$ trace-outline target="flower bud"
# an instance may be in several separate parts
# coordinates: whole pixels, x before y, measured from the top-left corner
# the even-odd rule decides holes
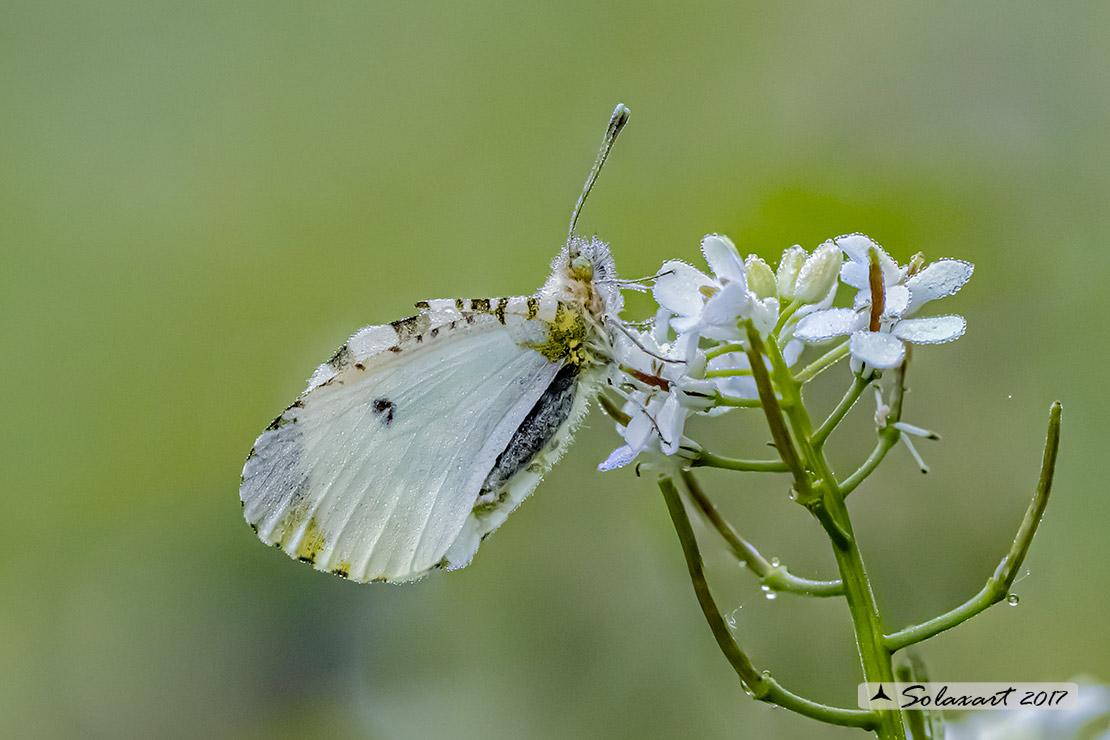
[[[813,254],[804,262],[798,274],[795,289],[795,299],[806,304],[817,303],[826,297],[838,278],[843,260],[841,250],[831,242],[827,242],[815,250]]]
[[[778,293],[780,297],[786,300],[792,300],[795,296],[795,285],[800,270],[806,259],[806,252],[800,246],[796,245],[784,251],[780,262],[776,279]]]
[[[748,289],[761,299],[776,296],[776,276],[767,263],[756,255],[749,255],[745,262],[745,266],[747,274]]]

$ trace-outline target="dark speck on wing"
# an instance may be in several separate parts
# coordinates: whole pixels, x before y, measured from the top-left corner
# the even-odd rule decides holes
[[[390,426],[394,418],[394,414],[396,409],[396,404],[390,400],[385,398],[377,398],[372,403],[372,410],[374,414],[379,416],[386,427]]]

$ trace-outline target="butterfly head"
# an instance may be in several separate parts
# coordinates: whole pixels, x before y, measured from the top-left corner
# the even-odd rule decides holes
[[[552,264],[552,272],[541,292],[551,295],[560,301],[581,307],[585,313],[601,323],[608,317],[615,318],[623,308],[623,299],[616,281],[615,267],[608,245],[595,238],[589,240],[577,236],[570,238]]]

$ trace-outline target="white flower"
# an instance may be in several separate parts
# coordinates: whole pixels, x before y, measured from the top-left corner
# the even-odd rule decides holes
[[[958,292],[971,276],[974,265],[960,260],[945,259],[931,264],[915,273],[910,266],[900,267],[876,242],[861,234],[853,234],[832,240],[850,258],[841,271],[841,280],[858,291],[852,309],[842,308],[819,310],[801,319],[794,330],[794,337],[810,343],[822,342],[837,336],[850,336],[849,347],[856,371],[864,363],[878,369],[898,367],[905,358],[905,343],[929,344],[953,341],[965,333],[966,323],[962,316],[952,315],[924,318],[911,318],[926,302]],[[880,269],[881,283],[874,292],[869,279],[872,254]],[[873,300],[882,300],[881,311],[872,311]]]
[[[669,325],[680,335],[692,332],[710,339],[738,342],[743,336],[738,323],[743,319],[751,319],[763,335],[772,329],[778,317],[778,299],[774,297],[759,298],[748,286],[747,270],[734,245],[727,237],[714,234],[702,239],[702,251],[714,276],[709,276],[681,261],[670,261],[664,264],[653,288],[653,294],[658,304],[675,315]]]
[[[629,331],[628,335],[619,335],[614,348],[619,386],[631,386],[632,390],[625,392],[626,402],[621,410],[630,417],[628,424],[616,428],[626,442],[597,467],[603,471],[625,466],[644,452],[673,455],[679,451],[685,422],[691,413],[707,408],[712,391],[710,381],[696,381],[687,376],[690,365],[699,366],[697,334],[691,333],[681,335],[669,344],[661,340],[667,333],[657,329],[653,331],[639,332]],[[659,317],[665,322],[670,314],[664,311]]]

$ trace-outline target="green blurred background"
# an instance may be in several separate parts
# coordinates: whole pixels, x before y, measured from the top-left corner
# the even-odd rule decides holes
[[[1110,7],[1104,4],[674,3],[131,2],[63,3],[37,1],[0,4],[0,325],[5,389],[0,447],[0,723],[7,738],[430,738],[861,737],[857,730],[829,729],[747,700],[701,619],[659,492],[628,470],[602,475],[593,469],[619,440],[596,411],[571,452],[466,570],[403,587],[353,584],[315,572],[260,544],[241,519],[237,477],[254,437],[303,387],[306,376],[356,327],[407,316],[420,298],[530,293],[542,283],[613,105],[624,101],[634,114],[579,225],[610,240],[622,275],[642,277],[673,256],[700,264],[699,237],[716,230],[775,263],[783,248],[862,229],[904,261],[914,252],[974,260],[976,277],[942,308],[968,316],[968,335],[953,345],[916,352],[905,419],[943,432],[943,442],[921,444],[933,471],[922,477],[902,447],[851,501],[863,547],[890,627],[929,617],[978,591],[1012,538],[1035,481],[1049,402],[1064,401],[1065,427],[1055,497],[1028,559],[1017,608],[998,606],[921,651],[936,679],[1044,681],[1110,675],[1106,384],[1110,193]],[[756,664],[815,699],[850,705],[859,673],[843,603],[762,598],[754,580],[707,544],[714,588]],[[722,506],[765,553],[812,577],[834,572],[827,541],[775,478],[733,474],[704,477]],[[693,426],[726,454],[757,454],[767,437],[753,416]],[[833,449],[846,472],[872,443],[868,401]],[[819,406],[837,398],[848,372],[840,367],[811,396]]]

